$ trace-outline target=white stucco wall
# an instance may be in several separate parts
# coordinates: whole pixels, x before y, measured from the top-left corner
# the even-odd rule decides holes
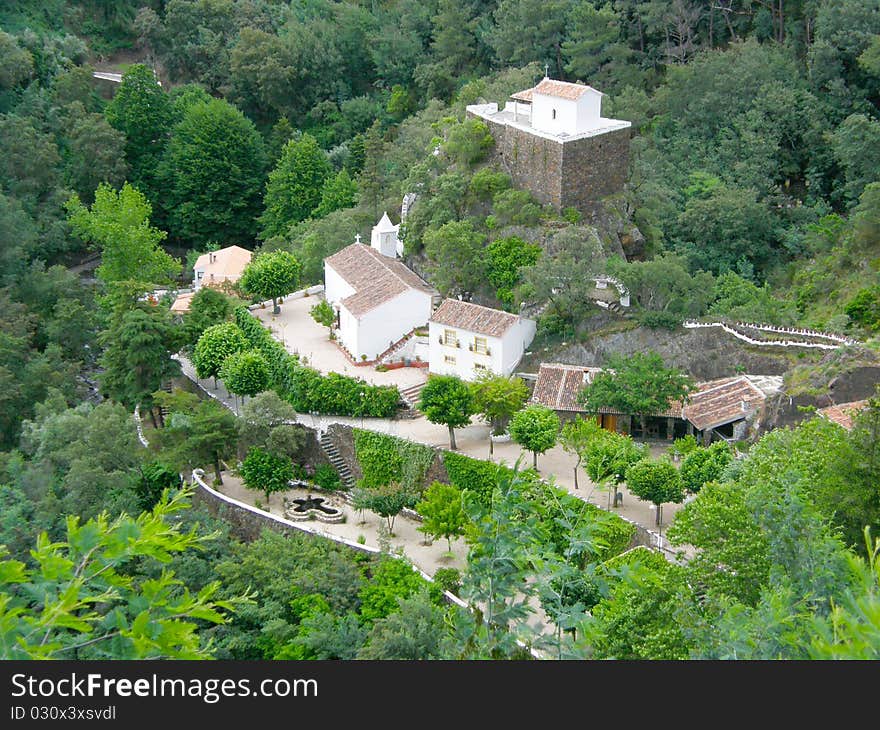
[[[325,263],[324,269],[325,279],[325,284],[324,295],[326,300],[335,307],[338,307],[340,301],[345,298],[353,294],[355,291],[335,270],[331,265]]]
[[[502,338],[489,337],[462,329],[434,323],[429,323],[429,372],[434,374],[453,375],[468,381],[475,379],[479,372],[474,365],[483,365],[494,373],[508,375],[512,373],[520,361],[526,348],[533,340],[536,329],[535,320],[521,319],[518,324],[509,328]],[[471,350],[475,337],[485,337],[490,354],[484,355]],[[456,332],[460,347],[454,347],[442,344],[441,339],[447,329]],[[445,362],[445,356],[455,357],[455,364]]]
[[[356,360],[360,360],[362,354],[366,354],[368,360],[372,360],[416,327],[425,326],[432,313],[431,294],[419,290],[408,289],[396,297],[362,315],[356,326],[356,333],[347,336],[353,340],[354,349],[345,344]]]
[[[535,129],[553,134],[565,133],[571,135],[585,132],[600,126],[601,108],[601,93],[590,89],[577,100],[571,100],[535,93],[533,95],[531,124]],[[553,110],[557,112],[554,120],[553,116]]]
[[[499,338],[485,337],[490,354],[486,355],[470,351],[469,346],[473,344],[475,336],[481,336],[462,329],[434,323],[429,324],[429,372],[435,374],[454,375],[465,380],[473,380],[479,371],[475,371],[474,364],[482,364],[496,374],[502,372],[502,342]],[[447,329],[456,332],[460,347],[447,346],[439,342]],[[455,364],[445,362],[445,356],[455,357]]]
[[[359,345],[358,341],[359,325],[358,320],[342,305],[337,305],[339,312],[339,327],[337,331],[338,340],[350,354],[356,359],[359,354]]]
[[[502,366],[504,374],[512,373],[522,358],[524,352],[534,339],[536,328],[536,321],[525,318],[520,318],[519,323],[507,331],[502,341],[502,351],[503,355]]]

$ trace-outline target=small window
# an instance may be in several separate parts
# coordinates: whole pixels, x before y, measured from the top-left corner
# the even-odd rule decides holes
[[[479,354],[487,355],[489,352],[487,343],[487,339],[482,337],[475,337],[474,342],[474,351]]]
[[[458,340],[457,335],[455,331],[450,329],[445,329],[444,331],[442,343],[447,346],[458,347]]]
[[[456,365],[456,358],[453,356],[449,355],[445,355],[444,358],[444,362],[447,364],[452,365]]]
[[[477,371],[485,371],[489,369],[484,365],[479,363],[475,363],[474,366],[474,370]]]
[[[557,115],[555,107],[553,110],[552,108],[552,119],[554,119],[555,120]]]

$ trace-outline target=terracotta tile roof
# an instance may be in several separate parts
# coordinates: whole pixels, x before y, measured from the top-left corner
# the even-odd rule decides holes
[[[527,102],[531,102],[534,89],[531,88],[512,94],[510,98],[520,101]]]
[[[203,254],[197,259],[194,265],[194,270],[204,270],[203,283],[209,282],[213,275],[213,279],[238,279],[251,259],[252,251],[233,245],[216,251]]]
[[[534,93],[571,100],[577,100],[588,91],[594,91],[597,93],[602,93],[587,85],[554,80],[545,78],[531,90]]]
[[[692,393],[684,406],[678,401],[672,402],[669,408],[661,413],[645,414],[655,416],[687,419],[699,430],[717,427],[752,414],[764,401],[766,396],[745,375],[698,383],[696,391]],[[542,363],[530,401],[544,405],[556,410],[585,413],[585,408],[576,401],[581,390],[601,368],[570,365],[555,363]],[[599,413],[622,414],[619,410],[608,408],[600,408]],[[747,410],[743,412],[742,405],[745,400]]]
[[[831,406],[819,409],[818,414],[839,425],[848,430],[852,430],[854,417],[868,405],[868,401],[865,399]]]
[[[384,256],[370,246],[362,243],[354,243],[325,259],[325,263],[331,266],[356,292],[340,301],[353,316],[358,318],[409,289],[415,289],[433,295],[433,289],[399,260]]]
[[[184,313],[190,310],[191,303],[195,294],[193,291],[192,292],[179,294],[169,309],[173,313]]]
[[[762,405],[766,398],[765,394],[745,376],[732,377],[698,384],[696,392],[692,393],[682,410],[683,417],[694,425],[699,430],[712,429],[741,419],[752,414]]]
[[[429,321],[438,324],[454,327],[492,337],[502,337],[510,327],[517,323],[520,319],[518,315],[463,301],[446,298],[433,314]]]

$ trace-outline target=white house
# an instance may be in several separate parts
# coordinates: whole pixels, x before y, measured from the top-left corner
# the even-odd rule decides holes
[[[339,344],[356,360],[373,360],[409,334],[414,329],[425,325],[431,315],[434,289],[396,258],[400,243],[397,236],[398,226],[393,226],[386,213],[372,231],[371,246],[361,243],[358,235],[356,242],[324,260],[325,278],[325,298],[337,312],[336,332]]]
[[[514,314],[454,299],[445,299],[429,319],[429,373],[455,375],[465,380],[472,380],[483,371],[510,375],[519,363],[525,350],[535,337],[536,325],[534,321]]]
[[[252,252],[239,246],[234,245],[219,250],[202,254],[196,261],[194,265],[194,277],[193,288],[197,291],[203,286],[210,286],[221,287],[226,282],[233,283],[239,280],[244,270],[252,258]]]

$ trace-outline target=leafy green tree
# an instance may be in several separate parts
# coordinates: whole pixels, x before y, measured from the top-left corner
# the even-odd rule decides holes
[[[0,59],[2,59],[2,72],[0,72],[0,88],[7,90],[13,89],[31,78],[34,72],[34,58],[28,50],[19,46],[14,35],[4,32],[0,32]]]
[[[680,476],[676,467],[669,460],[642,460],[629,467],[626,472],[626,482],[630,491],[640,498],[653,503],[656,508],[656,517],[655,524],[660,525],[662,521],[662,505],[667,502],[678,503],[682,502],[684,498],[684,490]]]
[[[118,192],[103,182],[95,192],[95,202],[87,209],[75,194],[66,204],[69,222],[74,233],[84,240],[93,242],[101,251],[101,263],[95,273],[107,285],[129,281],[143,282],[149,284],[164,283],[180,271],[180,264],[159,246],[166,234],[150,225],[151,206],[144,195],[127,183]]]
[[[494,13],[496,27],[491,39],[497,58],[506,64],[521,65],[534,61],[549,64],[555,71],[557,78],[563,75],[562,44],[566,34],[567,11],[572,4],[569,0],[552,0],[545,2],[538,0],[501,0]]]
[[[496,375],[490,371],[486,371],[479,374],[471,385],[474,411],[482,416],[491,426],[490,435],[500,435],[504,433],[511,417],[525,405],[530,393],[527,385],[522,379],[515,376]],[[493,443],[490,437],[490,453],[492,453]]]
[[[407,561],[384,556],[373,569],[368,581],[364,583],[359,593],[361,603],[360,615],[367,623],[388,617],[398,609],[398,600],[405,599],[417,594],[420,590],[426,587],[426,582]]]
[[[726,271],[715,279],[713,294],[714,301],[709,308],[708,314],[718,316],[724,316],[736,321],[761,322],[784,325],[794,324],[797,319],[797,312],[791,301],[782,299],[774,295],[770,285],[766,283],[760,287],[732,271]]]
[[[162,155],[167,144],[172,121],[172,103],[158,82],[153,70],[142,64],[134,64],[127,69],[105,112],[109,124],[126,136],[125,158],[132,172],[132,184],[153,199],[160,190],[157,174]]]
[[[757,200],[755,190],[720,186],[706,197],[695,197],[689,200],[676,222],[674,235],[678,248],[688,256],[694,267],[716,273],[732,270],[748,271],[750,267],[762,272],[772,261],[777,243],[777,232],[773,217],[765,204]]]
[[[395,518],[405,508],[413,508],[416,496],[404,485],[397,482],[366,489],[362,502],[363,508],[369,509],[381,517],[386,519],[389,533],[393,535],[393,529]]]
[[[532,404],[514,414],[511,420],[509,429],[512,438],[516,443],[533,452],[533,467],[537,470],[537,456],[544,453],[556,444],[560,427],[558,415],[552,409],[536,404]]]
[[[421,392],[418,408],[431,423],[442,424],[447,426],[449,433],[451,451],[456,449],[454,429],[468,425],[474,412],[473,396],[468,385],[460,379],[454,376],[441,376],[435,375],[430,377]]]
[[[239,427],[239,447],[242,453],[254,446],[259,446],[271,453],[285,456],[292,460],[296,459],[306,442],[306,433],[302,427],[297,424],[297,414],[293,406],[283,400],[273,391],[265,391],[254,396],[242,406]]]
[[[139,404],[149,408],[155,426],[156,420],[153,410],[152,394],[161,388],[164,383],[180,373],[180,364],[170,356],[177,351],[180,341],[179,332],[164,309],[152,308],[146,309],[138,308],[128,311],[112,326],[101,335],[101,342],[106,348],[100,361],[103,369],[100,379],[104,394],[132,409]]]
[[[214,377],[216,386],[216,379],[226,359],[230,356],[248,349],[249,343],[242,330],[232,322],[222,322],[222,323],[208,327],[199,338],[193,353],[193,364],[199,378]]]
[[[398,610],[385,617],[376,620],[367,638],[366,643],[357,654],[357,659],[376,660],[426,660],[447,658],[446,626],[443,610],[434,605],[426,590],[406,598],[398,598]]]
[[[322,218],[334,211],[355,206],[357,201],[357,185],[352,179],[347,169],[343,168],[334,176],[327,176],[321,189],[320,201],[310,215],[315,218]]]
[[[498,239],[491,242],[486,249],[487,265],[487,277],[489,281],[496,289],[496,296],[507,307],[512,307],[514,298],[513,290],[521,282],[521,268],[533,266],[539,259],[542,249],[536,244],[530,244],[515,236]]]
[[[543,253],[534,266],[522,270],[523,283],[515,291],[515,298],[518,302],[533,301],[539,303],[550,302],[554,311],[568,322],[575,324],[590,306],[590,295],[595,288],[595,279],[590,278],[604,269],[606,256],[601,242],[595,230],[576,226],[570,226],[550,236]]]
[[[230,244],[245,244],[253,241],[256,220],[260,210],[262,188],[265,178],[265,151],[262,139],[252,123],[238,109],[220,98],[190,106],[175,126],[162,163],[162,174],[165,190],[164,200],[175,236],[199,248],[211,241],[224,241]]]
[[[522,491],[526,482],[520,473],[498,470],[498,480],[486,507],[474,493],[464,492],[465,511],[474,528],[467,537],[471,547],[468,557],[468,568],[462,577],[461,597],[473,607],[473,611],[456,614],[455,632],[458,645],[457,658],[499,659],[516,655],[518,651],[516,640],[527,630],[524,625],[532,613],[528,602],[535,593],[533,563],[530,559],[542,541],[535,513],[522,510]]]
[[[294,472],[292,463],[289,458],[273,454],[259,447],[252,447],[241,464],[239,471],[246,487],[254,490],[261,491],[265,494],[267,507],[269,506],[271,494],[290,490],[290,483],[294,478]]]
[[[862,114],[853,114],[846,118],[835,131],[831,139],[832,147],[835,157],[844,170],[845,175],[844,196],[849,204],[854,204],[860,197],[866,185],[878,181],[877,166],[880,162],[877,151],[877,146],[880,142],[880,123]]]
[[[621,412],[640,416],[644,433],[646,415],[665,412],[674,400],[683,400],[694,387],[690,378],[676,369],[666,367],[662,359],[656,352],[636,353],[629,357],[615,354],[608,358],[605,369],[595,375],[590,383],[579,393],[578,400],[588,411],[597,412],[605,406]]]
[[[257,351],[246,351],[231,355],[224,361],[219,374],[229,392],[242,396],[253,396],[266,390],[269,385],[270,376],[266,359]]]
[[[218,598],[219,582],[210,583],[194,595],[184,588],[172,571],[163,571],[158,578],[144,579],[130,572],[131,562],[151,558],[167,564],[173,556],[203,544],[206,539],[192,532],[182,532],[171,517],[188,506],[189,492],[180,491],[172,497],[164,496],[150,512],[143,512],[136,518],[124,514],[113,520],[105,513],[82,524],[76,516],[68,519],[66,539],[53,542],[42,532],[32,553],[32,566],[10,558],[0,562],[0,622],[3,626],[2,659],[203,659],[212,656],[198,632],[198,621],[221,625],[243,600]],[[34,591],[21,591],[23,586],[31,586]]]
[[[475,229],[471,220],[447,222],[437,229],[426,231],[423,238],[426,253],[432,262],[432,281],[444,295],[457,292],[472,292],[479,289],[485,277],[484,253],[486,236]]]
[[[237,419],[229,410],[212,399],[201,401],[190,418],[184,420],[182,426],[185,430],[185,438],[181,449],[191,464],[196,464],[208,462],[213,464],[217,483],[222,485],[221,460],[227,458],[235,453],[236,441],[238,433]]]
[[[720,480],[726,468],[733,459],[733,453],[729,444],[725,441],[716,441],[707,448],[698,447],[686,455],[680,467],[680,474],[682,485],[689,493],[696,494],[707,482]]]
[[[270,173],[263,202],[265,210],[260,219],[262,239],[266,239],[285,234],[291,224],[304,220],[321,204],[324,185],[330,174],[331,168],[326,155],[320,148],[315,138],[307,133],[298,138],[292,139],[285,144],[275,169]]]
[[[576,456],[577,460],[574,467],[574,487],[578,490],[578,470],[582,463],[590,443],[602,435],[603,430],[595,418],[584,419],[578,416],[575,420],[566,422],[562,427],[558,440],[564,450]]]
[[[478,21],[472,8],[454,0],[440,0],[436,7],[438,12],[430,19],[432,25],[429,61],[416,67],[414,76],[416,82],[424,91],[427,98],[448,98],[452,95],[459,77],[473,67],[476,60],[476,28]]]
[[[702,315],[710,302],[713,291],[713,275],[704,271],[699,271],[692,275],[683,256],[666,253],[651,260],[626,262],[615,257],[608,260],[607,272],[621,280],[630,293],[633,302],[646,310],[667,312],[682,318]]]
[[[485,122],[472,118],[467,118],[463,121],[453,123],[445,132],[445,140],[441,147],[441,151],[453,160],[462,170],[467,170],[477,163],[484,159],[494,144],[494,140]]]
[[[622,660],[647,659],[681,660],[690,658],[693,640],[689,640],[687,631],[678,618],[687,589],[685,571],[678,566],[670,564],[657,568],[642,564],[637,564],[616,582],[609,595],[592,609],[592,620],[587,623],[587,639],[596,659],[618,659]]]
[[[880,540],[875,538],[872,545],[870,528],[866,528],[864,534],[868,558],[852,557],[850,564],[853,579],[841,599],[834,605],[830,616],[813,616],[812,639],[810,649],[811,659],[877,659],[880,654],[880,632],[877,618],[880,613]]]
[[[598,485],[609,489],[609,506],[618,507],[618,492],[614,489],[613,503],[611,497],[612,486],[623,482],[627,471],[632,465],[648,456],[647,445],[637,445],[630,436],[604,430],[587,442],[584,457],[586,470],[592,481]]]
[[[194,348],[200,337],[208,327],[228,321],[231,317],[234,308],[232,299],[221,291],[213,287],[206,286],[200,288],[191,299],[190,306],[183,318],[183,334],[186,346],[190,348]]]
[[[64,167],[66,180],[83,201],[89,204],[93,201],[93,196],[99,184],[103,182],[117,188],[124,183],[128,175],[128,166],[124,157],[125,135],[109,125],[104,116],[96,113],[86,113],[84,108],[77,103],[80,113],[71,116]]]
[[[145,511],[152,510],[162,497],[164,490],[172,491],[181,487],[181,475],[169,466],[159,461],[152,461],[142,466],[139,470],[139,476],[134,487],[140,508]]]
[[[447,539],[448,547],[451,553],[451,539],[464,535],[468,521],[463,509],[461,491],[455,486],[435,482],[426,490],[422,500],[416,505],[415,510],[425,519],[418,529],[436,539],[440,537]]]
[[[746,505],[744,488],[735,483],[716,484],[711,482],[703,486],[697,498],[678,511],[667,533],[672,545],[691,545],[699,550],[689,565],[693,578],[716,594],[729,596],[746,605],[754,605],[759,599],[762,586],[766,584],[771,567],[770,550],[767,538]]]
[[[273,303],[273,312],[277,314],[280,310],[277,299],[295,291],[299,283],[302,270],[302,266],[293,254],[282,250],[258,254],[246,267],[239,281],[240,288],[245,292],[262,300],[271,299]]]
[[[631,75],[632,51],[621,40],[621,15],[616,7],[592,2],[574,3],[568,18],[568,26],[562,46],[566,72],[579,79],[588,79],[599,87],[599,79],[605,78],[618,82],[625,80],[627,75]]]
[[[310,308],[310,314],[315,321],[320,324],[331,329],[336,322],[336,312],[327,300],[322,300]]]

